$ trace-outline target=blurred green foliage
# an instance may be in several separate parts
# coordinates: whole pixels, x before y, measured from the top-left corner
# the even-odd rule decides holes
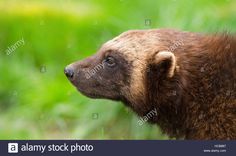
[[[124,31],[131,29],[145,29],[166,27],[179,29],[188,31],[207,32],[215,32],[224,31],[235,32],[236,28],[236,1],[232,0],[217,0],[211,1],[197,0],[113,0],[8,0],[0,0],[0,69],[1,73],[0,80],[0,139],[169,139],[163,135],[157,126],[147,124],[139,126],[137,122],[139,118],[132,112],[126,108],[120,103],[107,100],[95,100],[87,98],[76,91],[76,90],[69,82],[64,75],[63,70],[66,65],[76,60],[78,60],[95,53],[101,44]],[[8,56],[5,51],[23,37],[25,44],[20,46]]]

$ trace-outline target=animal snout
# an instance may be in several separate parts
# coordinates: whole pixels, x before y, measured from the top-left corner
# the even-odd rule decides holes
[[[72,79],[73,79],[74,75],[74,73],[75,73],[73,68],[69,66],[67,66],[64,70],[64,72],[67,77],[67,78]]]

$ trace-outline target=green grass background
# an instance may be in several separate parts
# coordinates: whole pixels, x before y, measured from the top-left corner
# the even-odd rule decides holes
[[[205,32],[219,32],[223,31],[236,32],[236,0],[230,0],[140,0],[31,0],[0,0],[0,119],[0,139],[170,139],[162,134],[158,126],[146,124],[142,126],[137,125],[138,117],[131,111],[126,108],[120,103],[107,100],[96,100],[87,98],[78,93],[75,88],[71,85],[63,74],[63,70],[66,65],[72,62],[83,58],[95,53],[101,44],[124,31],[131,29],[145,29],[166,27],[179,29],[188,31]],[[9,55],[5,55],[8,47],[14,44],[23,37],[25,45],[21,46]],[[145,20],[151,20],[150,25],[145,25]]]

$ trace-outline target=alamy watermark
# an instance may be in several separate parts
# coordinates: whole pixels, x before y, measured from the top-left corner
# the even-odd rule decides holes
[[[151,24],[151,19],[145,19],[145,26],[150,26]]]
[[[88,79],[90,78],[98,72],[99,70],[104,69],[104,61],[101,63],[100,63],[97,65],[92,69],[85,72],[85,76],[87,80]]]
[[[180,41],[176,41],[172,44],[174,45],[171,45],[168,49],[168,51],[173,52],[174,51],[179,47],[184,45],[184,44],[183,40],[178,40]]]
[[[156,108],[148,112],[145,116],[139,118],[141,119],[138,120],[138,124],[141,126],[142,125],[150,119],[155,116],[157,116],[157,109]]]
[[[22,39],[19,40],[12,45],[7,47],[7,50],[5,51],[6,55],[10,55],[11,54],[17,49],[21,46],[25,45],[25,42],[23,36]]]

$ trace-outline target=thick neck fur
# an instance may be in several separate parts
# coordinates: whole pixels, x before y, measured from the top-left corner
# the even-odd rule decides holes
[[[150,122],[157,123],[165,133],[167,133],[170,137],[174,137],[178,138],[183,137],[185,129],[185,125],[184,120],[186,117],[186,110],[184,106],[183,95],[185,94],[183,88],[185,84],[182,83],[180,77],[176,75],[172,78],[167,78],[166,75],[165,71],[162,71],[162,69],[169,65],[167,64],[162,64],[158,66],[152,65],[148,68],[152,69],[147,74],[147,82],[146,80],[147,87],[147,98],[148,96],[146,103],[150,105],[150,109],[156,109],[158,115],[151,118]]]
[[[174,77],[170,78],[166,77],[165,69],[169,66],[168,62],[158,65],[149,65],[146,75],[146,97],[144,98],[140,97],[140,100],[134,103],[128,104],[139,116],[144,116],[150,111],[155,109],[157,112],[157,116],[153,116],[149,121],[153,123],[157,123],[165,133],[167,133],[170,137],[192,139],[225,139],[230,138],[236,139],[236,114],[235,110],[236,104],[236,38],[234,37],[226,35],[204,36],[197,36],[188,37],[183,46],[176,49],[174,53],[178,60],[179,71],[175,73]],[[226,121],[224,118],[227,116]]]

